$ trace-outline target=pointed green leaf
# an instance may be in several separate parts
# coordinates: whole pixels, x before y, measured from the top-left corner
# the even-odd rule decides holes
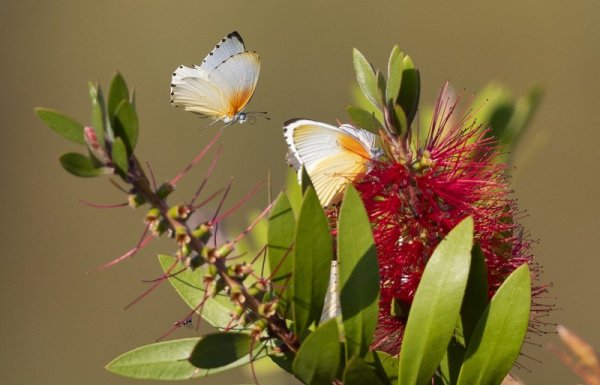
[[[359,357],[355,355],[348,363],[345,369],[343,376],[343,385],[382,385],[382,383],[378,377],[372,369]]]
[[[477,242],[472,251],[471,266],[469,272],[469,276],[461,311],[461,321],[464,340],[467,346],[475,328],[488,303],[488,288],[487,271],[484,254]]]
[[[251,350],[256,349],[253,345],[253,339],[250,335],[242,333],[224,332],[210,333],[201,338],[193,349],[188,361],[197,368],[206,369],[211,369],[223,367],[232,363],[250,354]]]
[[[307,190],[309,187],[313,188],[313,185],[311,180],[305,168],[301,167],[300,171],[301,175],[301,186],[302,194],[305,194]]]
[[[528,94],[517,99],[514,106],[514,110],[510,120],[500,138],[504,144],[514,148],[520,139],[540,103],[543,95],[543,90],[539,87],[535,87],[528,92]]]
[[[382,384],[389,385],[398,385],[398,357],[389,354],[381,351],[370,351],[363,360],[374,370]]]
[[[134,107],[128,100],[123,100],[116,109],[116,115],[114,119],[114,130],[115,136],[120,137],[126,145],[129,154],[132,154],[137,142],[139,126],[138,117]]]
[[[173,256],[165,255],[159,255],[158,258],[161,266],[164,272],[169,275],[168,280],[187,305],[192,309],[197,309],[204,297],[205,293],[203,283],[203,278],[206,273],[206,269],[200,267],[193,270],[187,267]],[[207,299],[202,308],[201,317],[213,326],[218,327],[226,327],[231,319],[230,312],[234,308],[228,296],[222,295],[217,295],[216,297]]]
[[[270,355],[269,354],[269,358],[277,365],[282,369],[291,374],[293,374],[293,367],[292,369],[293,360],[295,356],[289,353],[286,354]]]
[[[401,87],[402,75],[404,67],[403,61],[404,57],[403,53],[396,44],[391,51],[388,63],[388,78],[386,92],[386,103],[391,100],[394,104],[398,99]]]
[[[528,266],[524,264],[513,272],[500,287],[488,305],[476,328],[466,352],[465,360],[458,379],[458,385],[468,385],[472,384],[485,385],[499,385],[508,373],[518,356],[528,327],[531,299],[531,287],[530,272]]]
[[[440,243],[436,248],[427,264],[416,292],[410,311],[400,353],[399,383],[403,385],[422,385],[430,383],[432,377],[445,352],[454,330],[458,317],[467,282],[473,244],[473,230],[474,226],[472,218],[468,217],[459,223]]]
[[[295,217],[299,215],[300,208],[302,203],[302,192],[301,187],[298,181],[298,174],[294,170],[290,168],[288,172],[286,177],[285,188],[285,192],[289,200]]]
[[[401,107],[405,113],[407,120],[409,126],[411,124],[416,114],[418,108],[420,93],[420,76],[419,72],[415,67],[413,61],[407,54],[403,59],[403,69],[400,93],[397,102]]]
[[[35,108],[34,111],[39,118],[48,126],[53,130],[64,138],[73,142],[81,144],[85,144],[84,135],[84,128],[82,124],[71,118],[55,110],[44,108]]]
[[[112,373],[131,378],[140,379],[165,380],[183,380],[200,377],[204,377],[247,364],[251,358],[247,355],[232,363],[226,366],[215,369],[200,370],[194,366],[187,360],[200,338],[188,338],[179,340],[160,342],[140,347],[119,356],[106,365],[106,369]]]
[[[288,313],[291,297],[291,278],[293,266],[293,246],[295,231],[295,220],[289,199],[283,191],[280,193],[271,210],[268,221],[267,252],[272,279],[273,284],[280,289],[276,290],[280,295],[280,299],[278,307],[278,311],[287,318],[291,317]]]
[[[340,338],[336,319],[331,319],[318,327],[314,332],[310,334],[302,344],[294,360],[292,368],[295,375],[298,378],[305,384],[310,385],[331,385],[332,380],[334,380],[337,373],[341,357],[340,350]]]
[[[128,167],[129,159],[126,147],[124,143],[121,138],[116,138],[112,144],[112,148],[111,157],[113,162],[117,168],[123,175],[127,175],[128,171]]]
[[[60,163],[65,170],[74,175],[81,177],[94,177],[108,173],[105,168],[96,168],[90,158],[84,155],[77,153],[66,153],[59,158]]]
[[[388,132],[393,136],[405,134],[408,130],[408,124],[406,116],[404,112],[401,107],[391,101],[389,101],[384,110],[384,116],[387,129],[388,127]]]
[[[103,93],[99,85],[91,82],[88,83],[90,97],[92,104],[92,118],[91,116],[92,127],[96,133],[99,143],[103,142],[105,137],[112,141],[113,137],[108,134],[108,129],[106,119],[105,103]]]
[[[108,113],[110,118],[113,119],[116,114],[117,108],[124,100],[129,102],[129,94],[126,82],[121,74],[117,72],[111,81],[108,99]]]
[[[371,65],[360,51],[355,48],[353,50],[353,63],[358,83],[364,94],[373,105],[379,108],[381,105],[380,93],[378,87],[378,82],[376,74]]]
[[[346,110],[351,120],[355,126],[362,128],[371,132],[377,135],[379,135],[380,130],[383,128],[381,124],[377,118],[376,118],[374,113],[365,110],[359,107],[353,106],[348,106]]]
[[[362,358],[368,352],[372,337],[377,323],[379,294],[379,272],[377,254],[371,230],[369,219],[359,194],[353,186],[349,185],[345,192],[340,211],[338,223],[337,248],[338,258],[340,300],[346,345],[346,359],[359,354]]]
[[[445,384],[456,384],[461,366],[464,360],[465,350],[464,346],[463,346],[454,339],[452,339],[449,344],[447,349],[446,354],[442,360],[438,371]]]
[[[302,338],[311,323],[320,319],[329,280],[331,263],[333,254],[330,230],[327,219],[316,194],[313,188],[309,187],[305,194],[297,224],[296,230],[293,271],[293,310],[295,333]]]

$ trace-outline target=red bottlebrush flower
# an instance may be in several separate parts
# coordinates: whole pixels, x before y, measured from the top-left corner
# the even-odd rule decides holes
[[[494,139],[485,136],[485,130],[467,123],[471,118],[467,112],[458,119],[454,118],[456,103],[451,102],[445,86],[436,104],[430,128],[425,139],[411,132],[402,137],[382,138],[388,156],[374,162],[370,171],[355,185],[362,197],[371,222],[380,265],[381,289],[379,320],[372,348],[398,354],[407,314],[405,310],[410,307],[424,268],[433,251],[446,234],[465,217],[472,216],[475,223],[475,236],[484,253],[488,271],[489,293],[490,298],[509,274],[523,263],[529,263],[535,275],[539,269],[530,252],[530,241],[516,218],[519,214],[511,197],[504,165],[494,161],[500,150]],[[533,295],[544,293],[545,287],[533,288]],[[534,306],[531,312],[544,311],[548,309]],[[535,321],[529,328],[536,328]]]

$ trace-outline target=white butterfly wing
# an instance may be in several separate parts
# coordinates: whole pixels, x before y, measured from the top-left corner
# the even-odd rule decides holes
[[[338,127],[319,122],[304,119],[285,122],[284,132],[289,148],[288,160],[297,170],[302,164],[310,177],[322,205],[328,206],[339,201],[347,185],[356,180],[368,170],[368,164],[372,156],[371,146],[375,144],[375,136],[365,131],[357,129],[349,125]]]
[[[199,66],[194,65],[194,68],[207,75],[224,61],[234,55],[245,51],[244,43],[242,38],[236,30],[223,38],[207,56],[203,60]]]
[[[171,104],[176,107],[181,107],[185,110],[195,113],[203,117],[211,117],[219,120],[225,114],[228,109],[228,101],[222,91],[205,76],[195,68],[190,68],[183,66],[179,66],[173,74],[171,86]]]
[[[256,87],[260,70],[260,60],[259,55],[255,52],[245,51],[247,52],[238,53],[228,58],[215,68],[208,76],[209,81],[221,90],[227,102],[227,107],[226,116],[232,117],[238,114],[247,104],[250,100]]]

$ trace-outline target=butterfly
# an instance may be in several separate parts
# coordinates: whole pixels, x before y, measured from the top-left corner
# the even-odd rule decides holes
[[[338,127],[324,123],[305,119],[293,119],[284,123],[284,134],[288,147],[288,163],[297,171],[304,167],[314,187],[321,204],[327,207],[339,202],[348,184],[359,180],[370,168],[372,161],[381,156],[382,152],[377,145],[378,136],[348,124],[344,124]],[[299,172],[299,181],[301,177]]]
[[[173,72],[171,84],[171,104],[176,107],[181,107],[202,117],[212,118],[216,121],[222,121],[227,125],[237,122],[243,123],[251,117],[243,111],[253,95],[257,82],[260,69],[260,62],[259,55],[253,51],[246,51],[243,40],[238,32],[234,31],[223,38],[205,58],[200,65],[195,65],[191,68],[181,65]]]

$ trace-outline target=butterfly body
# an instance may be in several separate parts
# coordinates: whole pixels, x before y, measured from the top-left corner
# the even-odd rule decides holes
[[[256,86],[260,69],[260,59],[257,53],[253,51],[246,51],[243,40],[237,32],[232,32],[222,39],[204,59],[201,64],[188,67],[181,65],[173,72],[171,87],[171,101],[172,105],[194,113],[201,117],[206,117],[221,121],[227,125],[237,122],[244,123],[250,117],[243,110],[251,99]]]
[[[325,123],[304,119],[294,119],[284,123],[284,134],[288,147],[288,163],[297,170],[304,167],[312,182],[320,201],[324,207],[339,202],[347,185],[361,178],[369,169],[371,162],[380,156],[381,152],[377,145],[377,136],[369,132],[347,124],[337,127]]]

